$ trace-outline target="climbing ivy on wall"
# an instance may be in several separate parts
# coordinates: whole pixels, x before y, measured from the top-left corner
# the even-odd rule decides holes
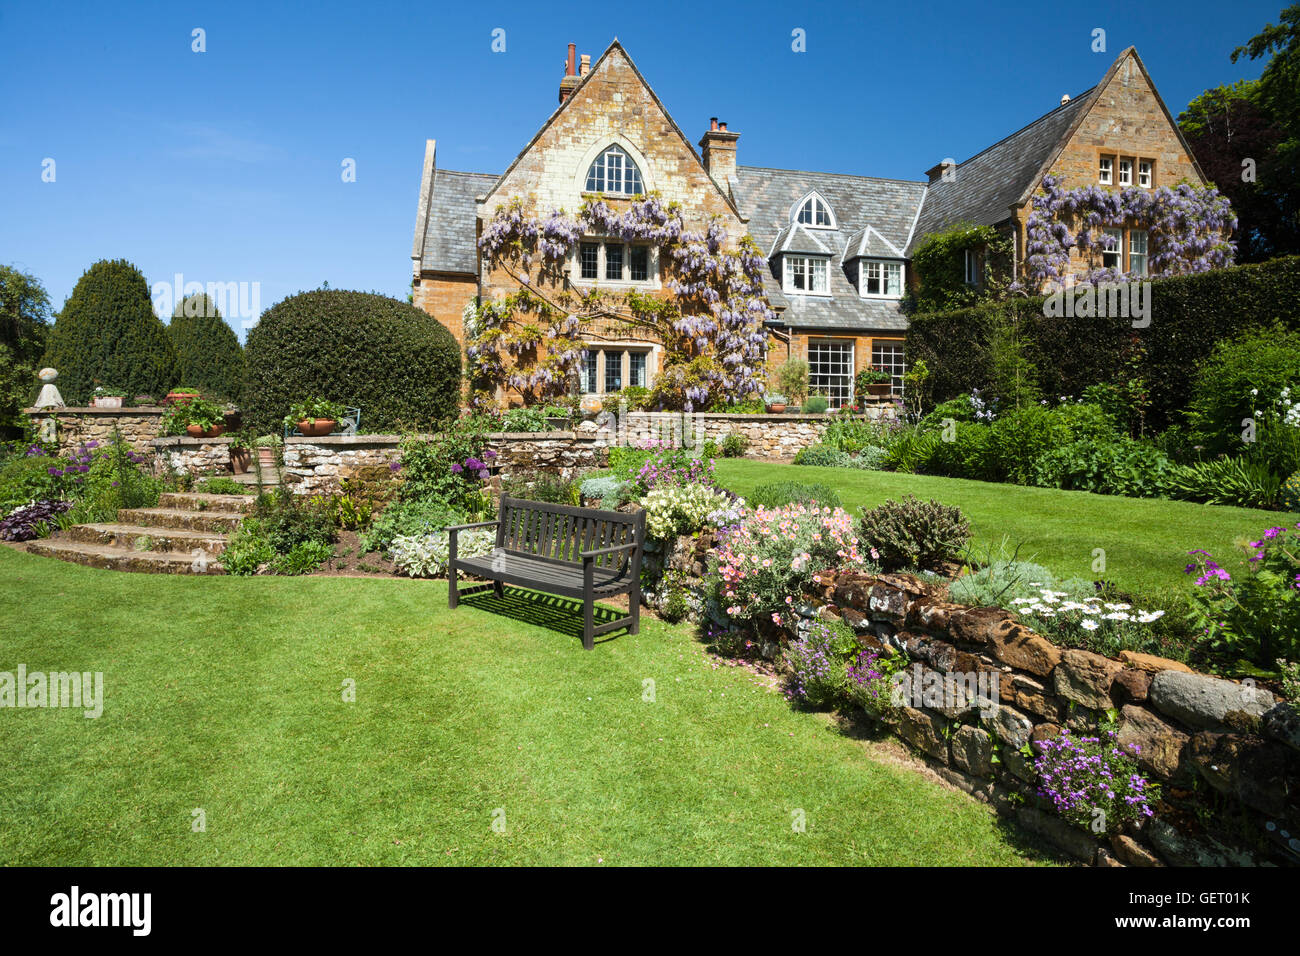
[[[1001,297],[1006,291],[1010,278],[1011,238],[1001,236],[994,227],[962,223],[928,236],[915,251],[911,262],[917,278],[917,288],[902,304],[907,313],[936,312],[965,307],[986,299]],[[983,258],[983,282],[979,287],[966,284],[965,250],[978,250]]]
[[[1132,186],[1115,192],[1095,185],[1065,191],[1058,177],[1048,175],[1043,178],[1041,191],[1033,198],[1033,209],[1026,223],[1026,291],[1037,292],[1045,286],[1058,286],[1068,271],[1071,248],[1084,253],[1105,248],[1104,228],[1128,226],[1148,231],[1148,273],[1154,277],[1204,272],[1232,264],[1236,246],[1229,238],[1238,223],[1228,199],[1212,187],[1198,187],[1185,183],[1153,190]],[[1092,268],[1077,281],[1089,283],[1121,281],[1126,276],[1117,269]]]
[[[739,401],[759,393],[766,346],[765,322],[774,315],[762,290],[764,258],[750,236],[742,237],[735,252],[724,249],[728,234],[715,218],[701,228],[688,229],[679,206],[652,195],[635,200],[621,214],[603,201],[586,201],[573,218],[556,209],[543,217],[529,216],[520,197],[500,206],[478,242],[489,268],[506,272],[518,286],[517,291],[466,312],[467,360],[475,404],[483,404],[498,385],[515,387],[530,404],[567,393],[578,374],[586,351],[580,333],[586,323],[605,320],[616,330],[662,343],[664,368],[655,384],[656,406],[697,411],[716,403]],[[633,290],[576,289],[566,280],[567,259],[577,243],[586,235],[653,245],[659,249],[661,274],[675,298],[669,300]]]

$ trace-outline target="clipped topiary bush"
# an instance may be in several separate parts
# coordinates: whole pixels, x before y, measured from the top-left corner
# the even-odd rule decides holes
[[[437,423],[457,416],[461,386],[461,358],[458,344],[445,327],[417,307],[381,295],[349,291],[319,290],[290,296],[268,309],[246,338],[245,419],[258,431],[276,431],[291,405],[312,396],[361,408],[364,430],[432,429]]]
[[[244,354],[235,332],[224,320],[215,305],[204,293],[186,297],[177,306],[167,330],[177,357],[177,372],[180,382],[197,389],[205,396],[220,401],[238,402],[241,393],[244,375]]]
[[[102,260],[92,265],[81,277],[54,324],[43,363],[59,371],[58,387],[68,405],[88,403],[97,385],[119,389],[129,396],[141,393],[164,394],[177,383],[175,351],[162,321],[155,315],[146,278],[135,266],[124,260]]]

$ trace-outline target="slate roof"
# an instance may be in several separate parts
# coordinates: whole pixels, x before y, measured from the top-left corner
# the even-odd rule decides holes
[[[958,165],[952,180],[939,179],[929,186],[921,215],[907,251],[909,256],[926,236],[960,222],[967,222],[977,225],[996,225],[1010,217],[1010,206],[1020,200],[1035,181],[1045,163],[1055,152],[1068,132],[1091,105],[1099,84]]]
[[[765,276],[765,290],[773,307],[780,313],[780,323],[792,328],[864,332],[906,330],[907,320],[894,300],[862,299],[845,269],[855,255],[898,257],[907,244],[926,188],[926,183],[839,174],[740,166],[731,184],[739,208],[760,248],[775,258],[782,252],[807,252],[831,256],[829,296],[786,296],[775,273]],[[790,222],[797,203],[815,191],[828,204],[835,218],[835,229],[813,229]]]
[[[474,173],[434,169],[420,265],[422,271],[476,274],[477,268],[476,231],[477,210],[475,197],[486,194],[499,178],[497,174]]]

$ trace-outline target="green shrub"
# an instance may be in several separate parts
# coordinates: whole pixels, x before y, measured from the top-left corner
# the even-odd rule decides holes
[[[629,482],[614,475],[601,475],[588,478],[582,481],[580,485],[580,493],[582,497],[589,499],[599,499],[600,507],[607,510],[613,510],[626,501]]]
[[[538,472],[529,474],[515,473],[502,480],[502,493],[510,497],[569,506],[576,506],[580,504],[580,492],[578,483],[572,479],[544,472]]]
[[[1078,441],[1047,451],[1033,464],[1032,483],[1040,486],[1135,497],[1165,497],[1169,495],[1178,466],[1163,453],[1149,443],[1118,436],[1105,441],[1090,439]]]
[[[46,349],[50,330],[48,293],[36,277],[8,266],[0,265],[0,427],[23,427],[27,421],[21,410],[31,406],[37,396],[40,384],[35,377]]]
[[[825,444],[814,444],[801,449],[796,454],[792,462],[796,465],[824,467],[843,467],[847,465],[849,454]]]
[[[216,307],[204,293],[187,297],[178,304],[166,330],[176,354],[178,380],[197,389],[203,394],[219,401],[237,403],[242,389],[245,369],[243,349],[234,330],[224,320]]]
[[[531,433],[552,430],[546,411],[540,407],[530,407],[528,408],[516,408],[506,411],[502,417],[500,429],[504,432],[527,432]]]
[[[1212,504],[1267,509],[1276,508],[1281,495],[1282,479],[1266,465],[1239,458],[1218,458],[1210,461],[1181,466],[1174,470],[1170,479],[1170,495],[1175,498]]]
[[[994,561],[976,571],[960,576],[949,584],[949,597],[952,602],[976,606],[1009,608],[1015,599],[1036,594],[1039,587],[1050,587],[1056,583],[1055,575],[1041,565],[1028,561],[1002,559]]]
[[[754,507],[774,508],[789,504],[817,504],[823,507],[837,508],[842,506],[842,502],[835,490],[823,484],[787,481],[766,484],[756,487],[747,500],[748,504]]]
[[[778,392],[786,396],[789,401],[796,404],[803,402],[809,391],[809,366],[808,361],[792,357],[783,362],[775,371],[772,383]]]
[[[140,271],[125,260],[102,260],[92,265],[80,278],[52,328],[43,364],[59,370],[58,388],[69,405],[88,403],[97,385],[110,385],[124,390],[128,396],[144,393],[164,394],[177,382],[176,355],[165,326],[154,313],[147,281]]]
[[[607,395],[602,404],[603,410],[617,414],[625,404],[627,411],[640,411],[650,409],[653,404],[653,394],[650,388],[642,386],[628,386],[619,391]]]
[[[248,493],[248,488],[231,478],[217,476],[205,479],[197,484],[196,489],[199,493],[229,495],[242,495]]]
[[[46,455],[30,457],[21,456],[9,458],[0,468],[0,516],[7,514],[15,508],[37,500],[55,500],[63,497],[65,483],[60,476],[50,475],[50,469],[61,470],[59,459]]]
[[[230,537],[218,560],[228,574],[243,576],[256,574],[261,566],[270,562],[276,558],[276,553],[257,519],[245,519]]]
[[[814,620],[807,633],[791,642],[784,652],[783,657],[788,669],[788,692],[794,698],[819,707],[834,706],[846,699],[849,691],[848,663],[857,657],[860,648],[853,630],[842,622]]]
[[[1047,452],[1077,440],[1107,440],[1114,435],[1111,423],[1103,410],[1096,406],[1081,404],[1063,404],[1053,408],[1037,405],[1027,406],[1002,415],[991,424],[991,440],[987,450],[987,470],[1001,470],[1007,480],[1019,484],[1031,484],[1035,462]],[[957,429],[960,434],[971,427]]]
[[[1197,370],[1188,411],[1188,421],[1209,453],[1216,455],[1240,450],[1243,446],[1243,420],[1256,418],[1256,410],[1270,409],[1286,387],[1300,388],[1300,333],[1277,325],[1244,333],[1236,337],[1219,341]]]
[[[273,574],[290,576],[308,574],[316,570],[334,555],[330,544],[322,541],[311,540],[297,543],[286,552],[277,555],[270,560],[268,571]]]
[[[802,413],[816,415],[826,413],[829,407],[829,402],[825,396],[820,394],[814,394],[807,399],[802,408]]]
[[[860,519],[861,537],[878,553],[881,564],[888,570],[907,568],[937,569],[943,562],[957,560],[970,537],[969,524],[957,507],[943,505],[936,501],[923,502],[910,494],[901,501],[888,500],[878,507],[862,511]]]
[[[374,520],[369,530],[361,535],[361,545],[364,551],[388,551],[393,540],[400,536],[418,536],[427,535],[451,525],[468,523],[468,517],[445,502],[432,498],[398,500],[389,505]]]
[[[1292,512],[1300,512],[1300,471],[1291,475],[1282,486],[1280,490],[1278,502],[1281,509]]]
[[[249,333],[246,346],[245,417],[250,427],[263,432],[275,430],[292,403],[313,395],[362,410],[362,423],[367,430],[430,429],[457,416],[462,378],[460,349],[452,335],[427,313],[411,305],[383,296],[357,292],[321,290],[294,295],[269,308]]]
[[[730,432],[723,437],[720,448],[721,456],[727,458],[737,458],[744,457],[751,441],[745,435],[735,432]]]

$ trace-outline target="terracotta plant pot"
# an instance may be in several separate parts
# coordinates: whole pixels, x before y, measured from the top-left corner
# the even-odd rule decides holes
[[[180,404],[185,406],[198,397],[194,394],[170,392],[165,397],[166,403],[170,405]]]
[[[297,427],[302,436],[313,437],[321,437],[329,435],[337,425],[337,421],[326,419],[316,419],[307,421],[301,421],[297,423]]]
[[[868,395],[875,398],[889,398],[892,394],[892,383],[885,383],[869,384],[866,386]]]
[[[774,403],[768,405],[768,412],[775,414],[780,414],[785,412],[787,406],[782,403]]]
[[[265,469],[274,468],[276,464],[276,452],[275,448],[269,447],[259,447],[258,450],[260,466]]]
[[[202,438],[214,438],[219,436],[225,432],[225,425],[215,425],[205,430],[200,425],[191,424],[186,427],[186,431],[191,437]]]
[[[249,449],[245,448],[240,449],[232,449],[230,453],[232,470],[233,473],[238,475],[248,473],[251,459]]]

